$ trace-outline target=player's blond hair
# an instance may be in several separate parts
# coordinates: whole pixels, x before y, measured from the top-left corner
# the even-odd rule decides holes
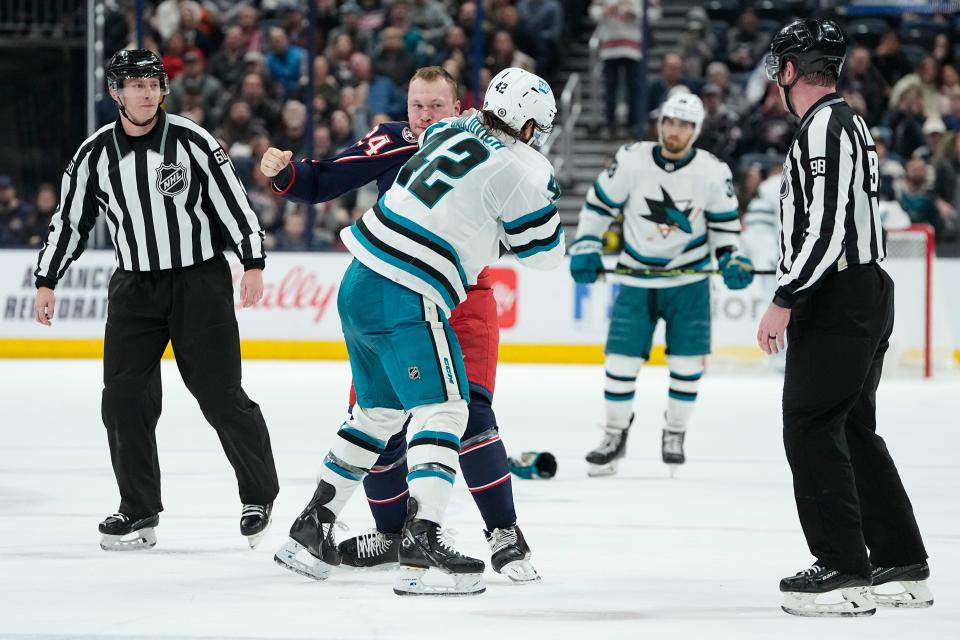
[[[421,80],[429,83],[438,81],[442,81],[448,84],[451,88],[454,102],[460,99],[459,92],[459,86],[456,80],[443,68],[438,66],[428,66],[419,68],[411,78],[410,83],[416,80]]]

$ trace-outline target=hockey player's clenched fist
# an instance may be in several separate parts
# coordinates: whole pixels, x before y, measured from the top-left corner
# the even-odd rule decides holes
[[[264,154],[261,159],[260,166],[262,173],[266,176],[271,178],[275,176],[284,168],[289,164],[292,156],[292,151],[282,151],[271,146]]]

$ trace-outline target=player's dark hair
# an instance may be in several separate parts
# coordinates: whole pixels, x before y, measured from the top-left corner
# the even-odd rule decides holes
[[[522,132],[511,127],[492,112],[487,110],[482,110],[480,113],[481,119],[488,132],[494,135],[501,133],[523,143],[522,136]],[[531,119],[527,122],[533,121],[536,130],[545,133],[549,133],[553,127],[544,127]]]

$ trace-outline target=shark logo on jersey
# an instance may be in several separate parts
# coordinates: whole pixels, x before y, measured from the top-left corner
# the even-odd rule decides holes
[[[649,214],[642,216],[658,224],[661,235],[665,237],[671,233],[675,227],[687,233],[692,233],[693,229],[690,219],[693,208],[689,206],[692,201],[688,200],[674,201],[671,195],[661,186],[663,199],[659,201],[648,198],[644,198],[650,210]]]
[[[188,181],[186,168],[180,163],[174,164],[165,164],[161,163],[156,170],[157,176],[156,183],[156,187],[161,194],[172,197],[181,194],[187,189]]]

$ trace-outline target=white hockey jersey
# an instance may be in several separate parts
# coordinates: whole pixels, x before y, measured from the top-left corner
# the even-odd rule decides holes
[[[565,251],[563,231],[555,204],[560,193],[549,160],[528,145],[490,135],[475,115],[436,123],[421,135],[420,150],[401,169],[392,188],[353,225],[341,231],[341,238],[354,257],[374,271],[429,298],[447,315],[465,298],[468,285],[475,284],[480,270],[498,259],[502,242],[527,266],[546,269],[560,265]]]
[[[785,177],[784,172],[770,176],[760,183],[756,194],[748,205],[743,217],[742,243],[745,252],[752,261],[756,269],[765,270],[775,269],[780,257],[780,210],[781,184]]]
[[[570,254],[600,252],[603,234],[614,220],[618,209],[623,211],[623,245],[617,266],[633,269],[695,269],[708,268],[717,249],[724,247],[739,249],[740,224],[734,187],[729,167],[708,152],[696,149],[682,161],[668,161],[660,154],[659,145],[651,142],[638,142],[625,145],[618,150],[613,163],[598,178],[588,192],[580,214],[577,236],[570,248]],[[671,276],[622,276],[623,284],[647,288],[662,288],[684,285],[704,279],[704,275]]]

